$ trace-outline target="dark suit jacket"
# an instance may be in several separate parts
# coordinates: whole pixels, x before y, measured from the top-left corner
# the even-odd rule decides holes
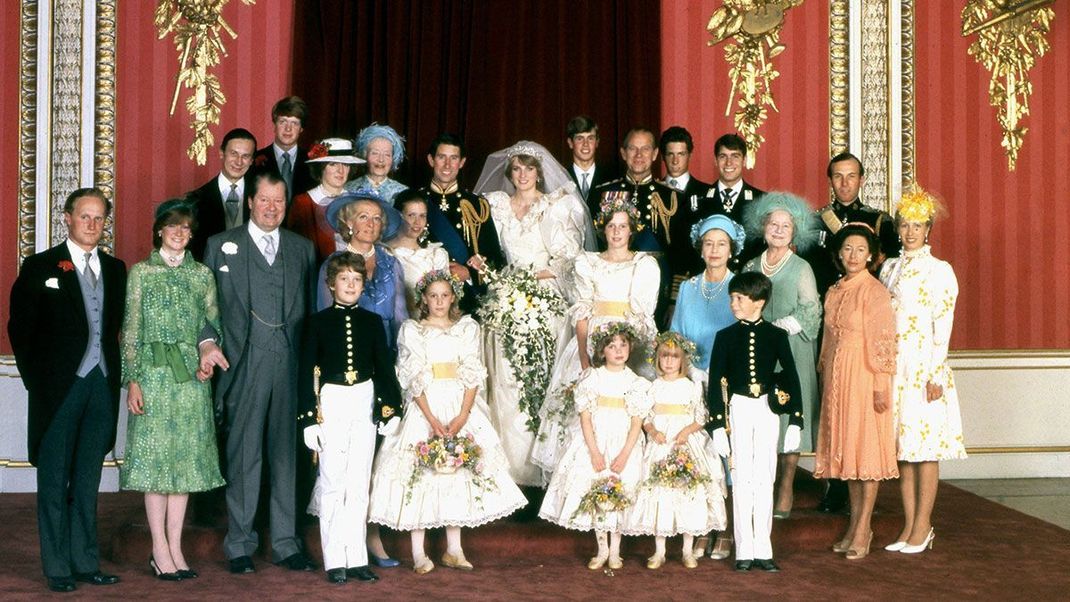
[[[196,189],[186,194],[187,198],[192,201],[197,214],[198,228],[188,246],[191,253],[197,261],[202,262],[208,238],[226,230],[226,223],[224,203],[218,184],[218,175]],[[242,222],[247,222],[249,218],[248,195],[251,191],[251,182],[247,175],[244,188],[246,195],[240,202],[242,209]]]
[[[583,199],[587,204],[591,214],[592,219],[598,219],[600,197],[593,193],[595,188],[605,183],[613,181],[619,177],[614,169],[607,164],[596,163],[592,180],[589,184],[589,190],[588,197]],[[583,197],[580,193],[580,182],[575,173],[573,168],[573,164],[570,158],[566,165],[566,171],[577,187],[577,196]]]
[[[204,262],[212,271],[216,280],[221,315],[223,351],[231,367],[220,375],[215,391],[217,409],[221,407],[246,350],[251,325],[250,298],[257,291],[251,290],[249,277],[251,253],[260,253],[259,248],[249,235],[247,226],[243,225],[213,236],[208,241]],[[310,241],[290,231],[279,228],[279,243],[284,269],[284,298],[288,301],[285,310],[286,332],[296,366],[304,319],[315,306],[315,251]],[[222,247],[229,243],[228,248],[234,253],[226,253]]]
[[[77,370],[89,343],[89,326],[76,270],[72,262],[67,270],[60,266],[64,262],[71,262],[71,255],[65,242],[26,259],[11,291],[9,333],[18,368],[29,395],[28,422],[28,443],[29,461],[36,466],[41,439],[77,377]],[[103,290],[102,351],[108,374],[108,383],[117,417],[122,369],[119,348],[119,337],[125,305],[126,267],[122,261],[99,251]],[[54,277],[55,287],[48,286]]]
[[[293,167],[293,189],[289,191],[288,199],[288,207],[293,198],[317,186],[318,182],[314,181],[310,173],[307,162],[307,149],[299,146],[296,153],[296,161]],[[253,160],[253,165],[250,171],[253,175],[267,171],[279,172],[279,168],[272,143],[267,146],[256,151]]]

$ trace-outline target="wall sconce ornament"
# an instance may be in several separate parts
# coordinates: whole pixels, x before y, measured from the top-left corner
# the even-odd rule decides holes
[[[725,45],[725,59],[729,66],[729,77],[732,84],[725,116],[731,114],[733,104],[737,106],[733,123],[740,136],[746,141],[748,148],[746,159],[747,167],[753,167],[757,150],[765,139],[758,131],[768,117],[767,107],[779,112],[770,87],[772,82],[780,73],[774,69],[771,60],[785,50],[785,46],[779,43],[779,35],[783,26],[786,11],[801,4],[803,0],[725,0],[723,5],[713,13],[706,28],[713,39],[706,42],[710,47],[732,39],[732,43]],[[735,102],[736,92],[740,93],[739,101]]]
[[[199,165],[205,165],[207,150],[214,145],[214,138],[209,126],[219,123],[220,111],[226,100],[217,77],[210,71],[226,53],[221,34],[222,29],[234,40],[238,36],[222,17],[222,10],[229,0],[158,0],[154,20],[159,40],[173,31],[180,64],[169,115],[173,116],[182,86],[192,91],[185,103],[191,118],[190,126],[194,133],[194,138],[186,154]],[[255,4],[255,0],[240,0],[247,5]]]
[[[1038,59],[1048,51],[1050,44],[1046,37],[1055,13],[1050,6],[1054,0],[968,0],[962,11],[962,35],[966,37],[976,33],[977,37],[969,47],[968,52],[991,73],[989,88],[990,104],[998,109],[997,119],[1003,131],[1002,145],[1008,158],[1008,171],[1015,171],[1017,157],[1028,129],[1021,122],[1029,113],[1029,98],[1033,89],[1027,73]]]

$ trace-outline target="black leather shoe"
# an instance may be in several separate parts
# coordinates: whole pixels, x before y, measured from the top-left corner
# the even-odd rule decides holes
[[[735,570],[740,572],[747,571],[751,570],[753,560],[737,560],[734,566]]]
[[[47,586],[50,591],[63,593],[75,591],[76,587],[74,579],[71,577],[47,577]]]
[[[360,581],[371,582],[377,581],[380,578],[367,566],[355,567],[346,569],[346,575]]]
[[[282,566],[294,571],[312,571],[317,569],[316,565],[307,555],[302,552],[298,552],[276,563],[278,566]]]
[[[178,569],[176,572],[180,578],[185,579],[189,579],[196,578],[200,575],[196,571],[190,568],[191,569]]]
[[[252,558],[249,556],[243,556],[235,558],[229,560],[229,571],[233,574],[245,574],[254,573],[256,570]]]
[[[753,566],[754,568],[769,572],[779,572],[779,568],[777,564],[771,559],[755,559],[753,562]]]
[[[79,582],[88,583],[94,585],[110,585],[118,583],[120,579],[118,576],[105,574],[98,570],[90,573],[74,573],[74,580]]]
[[[326,570],[326,575],[327,581],[333,584],[343,584],[347,582],[347,569],[343,568],[337,568],[333,569]]]

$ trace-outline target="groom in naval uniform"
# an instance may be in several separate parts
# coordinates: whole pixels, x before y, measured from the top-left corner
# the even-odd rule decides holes
[[[96,529],[97,499],[103,460],[115,441],[121,372],[119,337],[125,305],[126,269],[124,263],[97,248],[112,206],[101,190],[84,187],[69,194],[64,206],[64,218],[69,232],[67,241],[26,259],[12,288],[8,330],[18,369],[28,393],[28,458],[37,469],[37,512],[42,567],[50,590],[60,592],[74,591],[76,581],[100,585],[116,584],[118,577],[101,573]]]
[[[286,185],[279,173],[265,172],[253,178],[249,222],[209,238],[204,262],[215,275],[221,311],[222,349],[218,346],[219,335],[207,327],[201,343],[201,376],[223,367],[215,392],[215,402],[225,415],[228,530],[223,545],[232,573],[254,573],[252,557],[260,541],[253,525],[259,499],[262,461],[267,461],[270,478],[269,518],[273,561],[292,570],[312,570],[316,567],[301,549],[296,533],[296,496],[295,492],[297,380],[296,367],[303,323],[314,303],[315,254],[311,241],[279,227],[286,212]]]

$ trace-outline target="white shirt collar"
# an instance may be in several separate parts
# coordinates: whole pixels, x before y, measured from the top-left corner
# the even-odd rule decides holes
[[[743,186],[743,179],[741,178],[730,188],[733,192],[733,199],[739,199]],[[718,179],[717,184],[718,194],[727,187]]]
[[[86,265],[86,259],[85,255],[86,251],[76,244],[70,238],[66,238],[66,242],[72,261],[80,274],[84,273]],[[98,253],[98,248],[95,247],[90,251],[91,255],[89,263],[93,267],[95,272],[100,276],[100,263]]]
[[[279,241],[279,229],[277,228],[269,232],[261,229],[250,219],[247,223],[248,232],[252,239],[259,245],[261,244],[264,236],[266,235],[272,237],[277,244]]]
[[[244,178],[239,178],[237,182],[231,182],[221,171],[217,178],[217,183],[220,190],[222,199],[225,202],[230,193],[231,187],[232,184],[236,185],[236,193],[239,199],[239,203],[241,203],[244,196]]]
[[[314,203],[321,206],[329,205],[336,197],[329,196],[323,185],[319,185],[307,192]]]
[[[296,144],[288,150],[284,150],[275,143],[273,142],[272,146],[278,166],[281,168],[283,162],[282,158],[284,154],[289,154],[291,161],[291,166],[295,166],[296,162],[296,152],[298,148]]]
[[[582,178],[583,174],[588,174],[588,183],[590,183],[593,178],[594,173],[596,165],[592,164],[589,169],[585,170],[578,165],[574,163],[572,167],[574,172],[577,177],[577,180],[582,182]]]
[[[675,178],[677,182],[676,189],[680,190],[684,190],[689,182],[690,178],[689,172],[685,172],[679,176],[676,176]],[[668,185],[670,180],[674,179],[673,176],[667,176],[665,179],[665,184]]]

